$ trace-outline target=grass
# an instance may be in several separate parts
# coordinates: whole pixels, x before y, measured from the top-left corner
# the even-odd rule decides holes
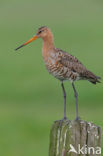
[[[89,0],[85,1],[81,0],[65,1],[48,1],[34,0],[27,1],[21,0],[3,0],[5,1],[0,0],[0,35],[1,39],[0,50],[0,155],[5,156],[25,156],[42,155],[48,155],[49,139],[49,131],[54,120],[61,119],[63,114],[63,100],[60,82],[49,75],[45,68],[41,53],[42,41],[38,40],[23,48],[19,51],[15,53],[14,49],[26,41],[34,35],[38,27],[45,25],[49,26],[52,29],[56,46],[67,51],[82,61],[85,66],[99,76],[103,77],[103,60],[102,62],[103,54],[102,50],[103,48],[103,22],[102,18],[103,12],[103,6],[102,1]],[[79,109],[80,115],[84,120],[91,121],[103,128],[102,114],[103,104],[103,87],[102,83],[96,86],[84,81],[76,82],[76,87],[79,94]],[[74,102],[73,91],[69,82],[65,82],[65,85],[67,93],[68,117],[73,120],[75,116],[75,106]]]

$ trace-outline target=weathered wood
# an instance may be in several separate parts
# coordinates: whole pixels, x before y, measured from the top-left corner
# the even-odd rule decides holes
[[[55,121],[52,127],[50,134],[50,143],[49,152],[49,156],[86,156],[100,156],[101,148],[101,142],[102,132],[100,127],[90,122],[88,122],[80,120],[76,121],[71,121],[66,120],[62,121]],[[74,151],[70,151],[74,149],[76,151],[72,152]]]

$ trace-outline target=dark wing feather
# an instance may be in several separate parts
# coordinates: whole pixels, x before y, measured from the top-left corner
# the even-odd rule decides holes
[[[59,49],[57,50],[61,53],[60,62],[62,64],[70,70],[70,71],[78,73],[81,78],[82,79],[86,79],[95,84],[97,83],[95,82],[99,82],[101,81],[97,80],[101,78],[97,76],[90,71],[85,68],[85,66],[83,66],[83,64],[75,57],[66,52],[63,51]]]
[[[68,53],[61,50],[59,50],[60,54],[60,58],[59,62],[65,66],[65,67],[70,68],[68,69],[74,72],[77,72],[78,74],[82,74],[87,71],[85,67],[83,65],[77,58],[72,55],[71,55]]]

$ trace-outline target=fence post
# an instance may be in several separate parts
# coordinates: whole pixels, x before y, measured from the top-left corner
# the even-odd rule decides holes
[[[55,121],[52,127],[50,134],[50,141],[49,152],[49,156],[86,156],[100,156],[101,148],[101,142],[102,132],[100,127],[90,122],[87,122],[82,120],[74,121],[65,120],[63,121]]]

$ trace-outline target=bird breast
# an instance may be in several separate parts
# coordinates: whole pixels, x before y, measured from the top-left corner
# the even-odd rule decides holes
[[[69,70],[58,61],[60,60],[59,53],[54,52],[50,51],[47,53],[46,52],[46,56],[44,52],[43,54],[43,58],[47,69],[49,73],[53,75],[55,77],[61,80],[64,80],[64,78],[66,75],[68,71]]]

